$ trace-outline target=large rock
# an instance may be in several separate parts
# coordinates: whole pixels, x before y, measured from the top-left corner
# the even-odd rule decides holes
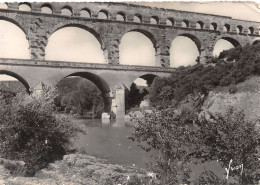
[[[83,154],[71,154],[69,155],[65,155],[61,161],[57,161],[49,165],[48,168],[40,170],[36,173],[35,177],[15,177],[11,176],[10,171],[4,168],[3,163],[4,162],[0,163],[0,184],[26,185],[32,185],[45,184],[54,185],[59,184],[72,185],[87,184],[94,185],[98,185],[105,184],[103,185],[126,184],[131,182],[132,177],[138,177],[140,181],[149,178],[146,171],[141,169],[119,165],[113,164],[109,164],[106,160]]]
[[[229,87],[216,90],[217,91],[210,92],[202,107],[203,110],[201,114],[207,114],[207,112],[215,113],[219,113],[223,115],[224,115],[229,107],[231,107],[235,109],[236,110],[243,110],[246,116],[246,118],[252,121],[255,121],[260,118],[260,77],[253,77],[239,84],[234,87]],[[230,93],[230,88],[232,88],[233,93]]]

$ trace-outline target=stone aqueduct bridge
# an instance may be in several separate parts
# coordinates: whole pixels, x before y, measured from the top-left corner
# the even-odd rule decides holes
[[[0,74],[6,74],[14,77],[20,80],[28,89],[33,90],[41,82],[48,85],[55,85],[62,79],[68,76],[82,76],[94,82],[100,89],[103,93],[106,106],[106,111],[110,111],[112,100],[117,107],[117,114],[124,114],[124,87],[129,88],[132,83],[136,78],[141,77],[149,79],[154,76],[169,76],[175,69],[171,68],[169,59],[171,43],[176,36],[185,36],[193,40],[197,47],[200,54],[199,62],[204,63],[211,57],[215,43],[220,39],[224,39],[230,42],[235,46],[248,44],[252,44],[260,38],[259,33],[260,22],[245,21],[234,19],[230,17],[181,11],[163,9],[119,3],[22,3],[28,5],[32,11],[20,11],[18,7],[22,5],[18,3],[6,3],[6,9],[0,9],[0,20],[10,21],[19,27],[24,32],[29,43],[31,60],[11,59],[0,58]],[[45,60],[45,49],[49,38],[55,31],[70,26],[83,28],[93,34],[101,44],[101,48],[104,52],[106,64],[76,63],[69,62],[49,61]],[[154,67],[119,65],[119,47],[120,41],[123,35],[132,31],[136,31],[142,33],[150,39],[155,49],[156,57],[156,62]],[[51,14],[42,13],[42,7],[47,7],[51,10]],[[70,16],[61,14],[64,8],[71,12]],[[98,15],[101,12],[106,15],[106,19],[100,19]],[[82,17],[82,11],[88,12],[89,17]],[[123,19],[117,21],[117,15],[120,15]],[[141,22],[134,22],[136,16]],[[153,19],[155,24],[150,24],[151,17]]]

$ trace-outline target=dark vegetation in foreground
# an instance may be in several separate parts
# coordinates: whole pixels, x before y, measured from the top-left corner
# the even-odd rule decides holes
[[[225,115],[215,114],[208,113],[210,115],[201,114],[201,107],[209,92],[222,86],[228,86],[230,94],[237,91],[235,84],[242,82],[251,76],[255,76],[260,74],[260,45],[256,45],[250,46],[248,45],[243,48],[239,47],[226,51],[222,52],[218,58],[214,58],[205,66],[198,64],[194,66],[186,67],[181,67],[168,78],[156,78],[150,87],[149,92],[150,92],[149,99],[154,108],[152,115],[144,112],[144,117],[135,118],[137,125],[132,137],[132,139],[138,141],[145,151],[154,150],[159,151],[159,156],[152,161],[150,165],[151,169],[159,175],[164,184],[181,184],[185,183],[204,184],[257,184],[260,179],[260,164],[259,160],[260,156],[260,132],[255,123],[246,120],[243,111],[234,110],[231,106]],[[211,171],[205,171],[196,179],[190,179],[193,164],[200,164],[205,162],[216,161],[224,168],[228,168],[231,159],[232,161],[232,167],[237,167],[237,169],[229,172],[229,181],[219,177]],[[243,171],[241,176],[242,165],[243,163]]]
[[[45,89],[43,93],[33,95],[19,94],[14,97],[5,98],[0,100],[0,157],[12,160],[21,160],[25,162],[23,169],[18,170],[11,166],[8,168],[16,175],[33,176],[35,172],[47,166],[47,164],[61,158],[70,150],[71,140],[77,136],[79,132],[84,132],[80,127],[73,124],[68,116],[57,114],[54,110],[54,100],[58,93],[53,89]]]

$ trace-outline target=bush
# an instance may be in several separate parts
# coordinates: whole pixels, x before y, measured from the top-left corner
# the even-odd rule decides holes
[[[227,167],[231,159],[233,160],[232,167],[244,164],[243,177],[240,176],[240,171],[234,171],[230,172],[230,176],[238,178],[240,183],[253,183],[258,182],[260,165],[258,159],[260,155],[257,151],[260,143],[260,133],[256,129],[256,123],[252,123],[246,120],[243,112],[236,112],[231,109],[224,116],[220,115],[211,115],[210,121],[202,115],[199,120],[195,111],[189,109],[179,110],[169,108],[159,110],[154,110],[153,114],[148,114],[141,118],[135,118],[138,123],[133,134],[133,139],[138,141],[143,149],[147,151],[156,150],[160,153],[151,163],[151,169],[160,175],[164,184],[173,184],[190,183],[189,180],[192,166],[202,162],[218,161],[223,167]],[[207,179],[209,177],[201,178],[199,181]],[[205,176],[213,177],[210,173]],[[213,181],[217,181],[214,176]]]
[[[0,101],[0,155],[1,157],[13,160],[23,160],[27,169],[27,176],[32,175],[38,170],[45,167],[48,163],[61,158],[68,150],[70,146],[72,137],[73,139],[81,129],[73,124],[71,122],[68,116],[58,115],[53,111],[54,106],[53,101],[57,94],[55,89],[45,89],[43,93],[31,95],[23,95],[19,94],[8,103],[4,101]]]

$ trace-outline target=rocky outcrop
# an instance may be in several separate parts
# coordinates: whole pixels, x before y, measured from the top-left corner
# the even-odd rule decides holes
[[[136,168],[113,164],[109,164],[106,160],[83,154],[72,154],[64,156],[63,160],[53,163],[49,164],[48,168],[40,170],[36,173],[35,177],[15,177],[11,176],[10,171],[4,168],[4,166],[0,164],[0,184],[15,185],[30,185],[47,184],[52,185],[61,184],[78,185],[82,184],[97,185],[132,184],[130,183],[135,184],[139,182],[145,182],[148,184],[153,180],[145,170]]]
[[[225,114],[226,110],[230,107],[231,107],[236,110],[243,110],[245,114],[246,118],[252,121],[255,121],[260,118],[260,77],[253,77],[235,86],[231,87],[227,87],[210,92],[202,107],[203,112],[202,110],[201,114],[207,114],[207,112]],[[231,94],[230,90],[232,87],[232,92]]]

